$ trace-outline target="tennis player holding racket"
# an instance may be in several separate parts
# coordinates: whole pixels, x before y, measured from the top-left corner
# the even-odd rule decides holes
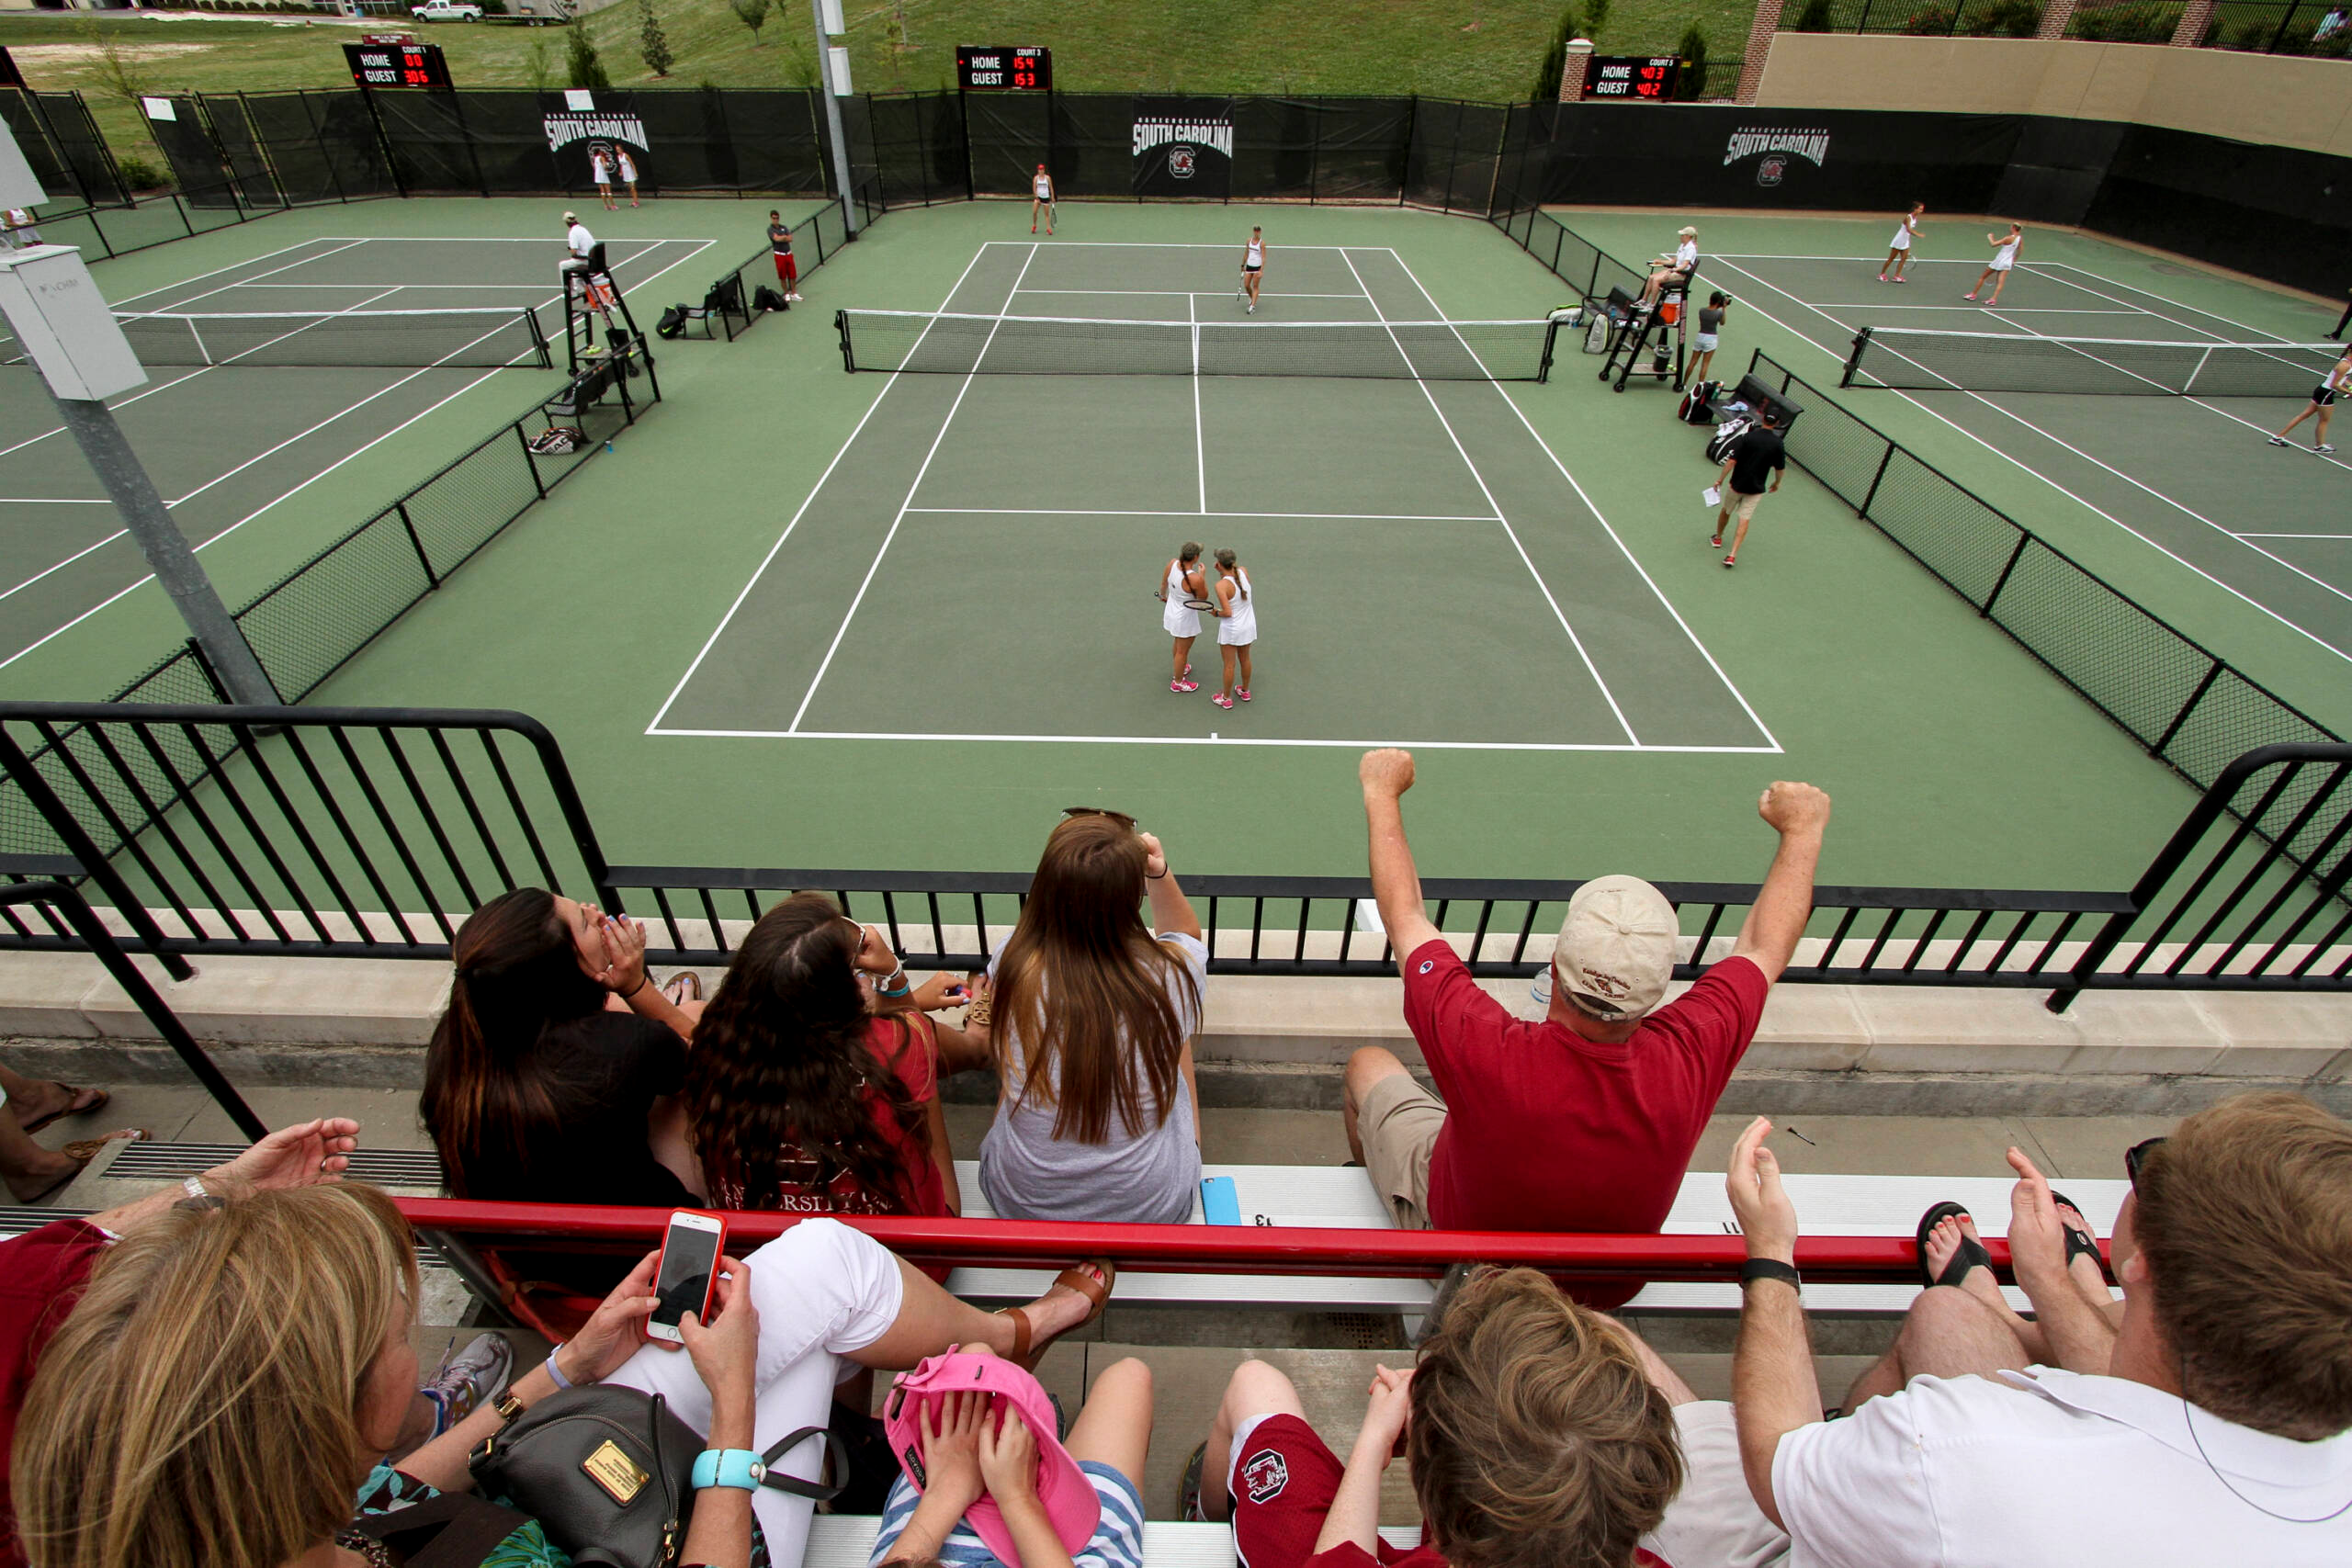
[[[1033,178],[1032,233],[1037,233],[1037,222],[1041,209],[1046,222],[1046,233],[1050,238],[1054,231],[1055,200],[1054,184],[1045,164],[1039,164]]]
[[[1185,602],[1205,598],[1203,572],[1198,564],[1204,547],[1187,540],[1163,570],[1163,581],[1154,595],[1164,602],[1163,627],[1173,638],[1173,674],[1169,690],[1184,694],[1197,690],[1199,683],[1193,679],[1188,651],[1201,630],[1199,614]]]
[[[1989,279],[1992,283],[1991,293],[1984,303],[1988,309],[1997,304],[2001,292],[2013,270],[2024,237],[2021,225],[2012,222],[2007,234],[1987,233],[1986,242],[1994,247],[1994,254],[1974,287],[1963,297],[1973,302]]]
[[[1230,710],[1237,697],[1242,702],[1250,701],[1251,650],[1258,635],[1250,578],[1237,564],[1237,551],[1227,548],[1216,551],[1214,558],[1219,575],[1212,595],[1219,623],[1218,637],[1222,657],[1223,690],[1210,700],[1216,705]],[[1240,679],[1238,688],[1235,683],[1237,656]]]
[[[1254,313],[1258,304],[1266,254],[1261,228],[1253,226],[1250,239],[1246,243],[1242,265],[1241,288],[1248,304],[1248,313]]]

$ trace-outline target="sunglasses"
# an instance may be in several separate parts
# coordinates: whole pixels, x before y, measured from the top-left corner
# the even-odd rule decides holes
[[[1118,823],[1131,832],[1137,829],[1136,819],[1133,817],[1118,811],[1091,807],[1062,807],[1061,815],[1066,818],[1097,816],[1107,818]]]
[[[2144,1161],[2159,1146],[2168,1141],[2164,1135],[2144,1140],[2128,1149],[2124,1156],[2124,1164],[2129,1180],[2135,1190]]]

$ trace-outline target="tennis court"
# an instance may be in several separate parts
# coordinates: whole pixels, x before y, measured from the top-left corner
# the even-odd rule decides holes
[[[1772,752],[1781,748],[1522,408],[1575,395],[1559,385],[1487,378],[1534,374],[1544,324],[1452,323],[1396,251],[1385,245],[1295,245],[1277,251],[1255,315],[1237,299],[1235,246],[1181,243],[982,242],[933,316],[851,311],[851,355],[887,367],[861,419],[662,705],[650,735],[1351,747],[1382,741],[1483,750]],[[1202,690],[1173,694],[1157,589],[1162,566],[1184,540],[1238,551],[1260,615],[1252,703],[1227,713],[1210,705],[1218,660],[1212,626],[1192,650]],[[1388,666],[1401,633],[1414,647],[1409,680]],[[971,672],[966,690],[942,690],[941,672]]]
[[[111,400],[127,434],[186,534],[199,549],[285,505],[338,469],[476,389],[490,386],[508,415],[555,379],[543,363],[563,363],[558,239],[323,235],[111,301],[152,375],[147,385]],[[28,367],[18,363],[0,367],[0,670],[147,581],[145,563]],[[624,289],[639,288],[710,250],[710,239],[614,239],[607,251]]]
[[[1996,308],[1966,300],[1986,254],[1971,225],[1951,220],[1938,244],[1966,255],[1917,260],[1903,287],[1876,281],[1883,253],[1749,252],[1708,256],[1702,276],[1750,309],[1845,360],[1860,327],[1885,334],[1862,357],[1899,385],[1878,390],[1866,372],[1845,397],[1866,418],[1885,400],[1905,400],[1931,416],[1958,442],[1993,453],[2334,656],[2352,660],[2352,462],[2311,450],[2312,424],[2298,429],[2293,450],[2269,446],[2267,437],[2303,407],[2328,354],[2317,346],[2334,318],[2268,290],[2073,237],[2028,245]],[[2158,395],[2161,381],[2227,360],[2210,352],[2219,345],[2280,345],[2270,355],[2241,350],[2239,360],[2270,358],[2275,375],[2253,378],[2206,375],[2215,395]],[[1941,332],[2069,341],[2068,348],[1934,339]],[[2156,288],[2115,276],[2157,274]],[[2185,287],[2165,292],[2164,274],[2177,275]]]

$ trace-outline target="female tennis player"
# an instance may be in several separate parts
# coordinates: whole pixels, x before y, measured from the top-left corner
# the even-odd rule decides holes
[[[1266,253],[1261,228],[1253,226],[1250,239],[1246,243],[1242,267],[1242,286],[1248,300],[1248,313],[1254,313],[1259,299]]]
[[[1041,209],[1046,223],[1046,232],[1049,238],[1054,232],[1055,199],[1054,184],[1045,164],[1039,164],[1033,178],[1032,233],[1037,232],[1037,222]]]
[[[2352,349],[2347,349],[2313,392],[2309,405],[2283,428],[2269,437],[2269,445],[2288,446],[2287,435],[2306,420],[2317,417],[2313,439],[2313,451],[2323,454],[2332,453],[2336,449],[2325,440],[2334,408],[2340,395],[2352,389]]]
[[[597,143],[591,148],[592,175],[604,208],[608,210],[618,210],[612,188],[614,169],[610,152],[603,143]]]
[[[1995,254],[1977,281],[1964,298],[1973,301],[1988,279],[1994,280],[1991,294],[1984,302],[1988,309],[1996,303],[2014,265],[2023,240],[2022,226],[2013,221],[2006,236],[1988,232],[1986,242],[1995,247]]]
[[[1889,251],[1878,278],[1881,283],[1891,281],[1899,284],[1908,281],[1903,275],[1912,258],[1912,241],[1920,231],[1920,220],[1925,209],[1924,202],[1916,202],[1909,212],[1900,220],[1898,229],[1890,242]]]
[[[1205,598],[1204,577],[1198,564],[1204,547],[1187,540],[1163,570],[1162,582],[1154,595],[1164,602],[1163,627],[1173,638],[1173,674],[1169,690],[1182,694],[1197,690],[1199,683],[1191,678],[1193,670],[1188,650],[1202,629],[1198,612],[1186,606],[1183,600]]]
[[[1242,702],[1250,701],[1251,649],[1258,637],[1250,578],[1237,564],[1237,551],[1226,547],[1216,552],[1214,558],[1220,575],[1211,596],[1217,605],[1218,635],[1223,664],[1223,690],[1210,699],[1216,705],[1230,710],[1237,697]],[[1237,654],[1241,684],[1235,686]]]

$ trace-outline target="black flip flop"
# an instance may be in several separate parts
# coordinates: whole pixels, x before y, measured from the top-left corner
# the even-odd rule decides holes
[[[2088,1257],[2104,1280],[2107,1276],[2105,1263],[2095,1235],[2065,1224],[2061,1221],[2064,1240],[2064,1262],[2069,1268],[2076,1257]],[[2083,1211],[2068,1198],[2053,1190],[2051,1194],[2053,1204],[2070,1211],[2088,1228],[2090,1223]]]
[[[1179,1517],[1185,1522],[1209,1523],[1201,1503],[1201,1492],[1205,1447],[1204,1439],[1189,1455],[1180,1485]]]
[[[1929,1287],[1943,1285],[1958,1286],[1974,1268],[1991,1268],[1990,1254],[1979,1240],[1962,1234],[1960,1246],[1940,1274],[1929,1275],[1927,1260],[1927,1238],[1935,1225],[1947,1217],[1973,1218],[1967,1207],[1955,1201],[1944,1201],[1932,1205],[1922,1216],[1915,1231],[1919,1271],[1924,1284]]]

